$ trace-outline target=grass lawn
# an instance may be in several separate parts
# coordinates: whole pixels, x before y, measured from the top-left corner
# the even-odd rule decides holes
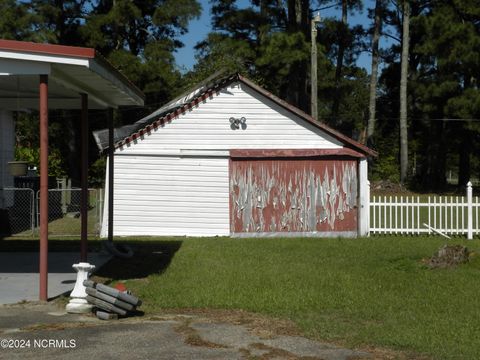
[[[446,242],[442,237],[423,237],[376,236],[362,239],[240,239],[218,238],[141,238],[117,239],[136,246],[136,255],[130,259],[114,259],[96,275],[107,280],[127,280],[127,287],[143,299],[142,309],[148,314],[179,309],[239,309],[293,321],[305,335],[351,347],[376,347],[405,351],[408,359],[424,354],[436,359],[480,359],[480,240],[469,241],[456,239],[448,242],[464,244],[474,252],[469,263],[450,269],[428,269],[420,260],[429,257]],[[38,245],[36,241],[0,240],[0,250],[15,247],[19,249]],[[50,250],[70,248],[78,252],[78,240],[59,241],[54,239],[50,246]],[[101,246],[98,241],[91,241],[92,248]]]
[[[421,259],[429,257],[444,243],[443,239],[431,237],[373,237],[364,239],[272,239],[180,238],[176,241],[156,242],[158,246],[151,256],[145,253],[138,259],[124,265],[124,274],[118,274],[117,279],[139,277],[128,281],[127,285],[144,300],[143,310],[149,312],[181,308],[241,309],[291,320],[307,335],[314,338],[331,341],[354,347],[375,346],[426,354],[436,359],[480,359],[480,255],[474,255],[469,263],[454,269],[432,270],[422,265]],[[480,247],[480,240],[462,242],[477,253]],[[146,274],[139,273],[142,262],[149,269]]]

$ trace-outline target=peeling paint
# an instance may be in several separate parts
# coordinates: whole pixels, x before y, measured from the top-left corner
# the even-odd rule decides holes
[[[321,231],[356,231],[357,225],[357,164],[356,160],[306,159],[284,159],[280,160],[268,159],[233,160],[231,164],[230,179],[231,213],[231,229],[233,233],[258,232],[298,232]]]

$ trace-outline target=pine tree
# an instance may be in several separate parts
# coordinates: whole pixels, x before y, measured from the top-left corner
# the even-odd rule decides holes
[[[467,0],[437,1],[423,17],[418,20],[416,25],[421,36],[420,41],[415,50],[421,58],[420,65],[421,71],[416,82],[423,86],[416,86],[416,95],[422,99],[421,106],[426,118],[431,120],[429,137],[432,143],[427,143],[428,153],[425,157],[430,160],[424,165],[423,175],[431,179],[435,188],[443,188],[446,184],[447,156],[451,161],[449,165],[450,169],[458,169],[459,186],[463,188],[470,179],[472,168],[472,157],[478,158],[474,150],[478,145],[474,140],[480,134],[480,127],[472,119],[478,119],[480,115],[480,92],[478,88],[480,61],[480,12],[475,1]],[[446,119],[441,122],[436,119]]]
[[[379,42],[381,34],[382,24],[382,14],[385,7],[384,0],[376,0],[375,4],[373,29],[372,33],[371,48],[372,59],[371,64],[371,70],[369,90],[369,115],[367,127],[367,132],[366,136],[369,143],[371,142],[375,132],[376,108],[376,103],[378,79],[378,68],[380,55],[379,52]]]

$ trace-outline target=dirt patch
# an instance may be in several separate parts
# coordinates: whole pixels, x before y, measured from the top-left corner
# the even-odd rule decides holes
[[[370,187],[372,196],[373,195],[416,195],[412,192],[405,187],[398,183],[393,182],[388,180],[380,180],[378,181],[372,181]]]
[[[288,351],[281,349],[276,348],[266,345],[262,343],[254,343],[249,345],[251,348],[259,350],[266,352],[261,355],[254,355],[251,350],[247,349],[240,349],[240,351],[244,356],[244,357],[248,359],[263,360],[277,359],[290,360],[324,360],[318,357],[302,356],[300,357]]]
[[[199,316],[203,317],[205,321],[212,322],[223,322],[235,325],[243,325],[255,335],[265,339],[269,339],[279,335],[294,336],[302,336],[302,332],[298,328],[292,321],[280,319],[270,318],[266,316],[241,310],[202,309],[172,309],[171,313],[191,315]]]
[[[371,354],[371,359],[374,360],[433,360],[433,358],[429,356],[414,353],[410,352],[403,352],[386,349],[380,348],[371,347],[360,349]],[[357,360],[353,357],[348,360]],[[360,360],[364,360],[361,358],[357,359]]]
[[[79,322],[70,322],[68,323],[57,323],[41,324],[37,324],[26,326],[19,329],[22,331],[36,331],[51,330],[55,331],[68,329],[75,328],[82,328],[99,326],[104,324],[95,323]]]
[[[183,319],[182,323],[174,328],[176,332],[184,336],[184,342],[189,345],[193,346],[197,346],[211,348],[226,348],[226,346],[208,341],[202,339],[195,329],[191,328],[190,325],[192,319]]]
[[[441,248],[429,259],[424,260],[424,263],[431,268],[451,268],[468,262],[471,254],[469,250],[465,246],[459,245],[446,245]]]
[[[264,339],[272,339],[279,335],[292,336],[305,336],[300,330],[292,321],[272,318],[262,315],[240,310],[204,309],[169,309],[164,312],[165,316],[158,315],[159,319],[165,318],[169,319],[172,315],[176,321],[183,321],[183,316],[192,316],[192,319],[187,319],[189,325],[198,315],[202,321],[214,323],[221,322],[244,326],[255,335]],[[432,357],[417,353],[386,349],[381,348],[360,346],[356,350],[365,352],[371,355],[368,359],[379,360],[432,360]],[[246,349],[240,349],[245,358],[251,360],[262,360],[282,358],[279,354],[274,352],[270,355],[266,354],[261,356],[252,354],[250,350]],[[192,336],[188,338],[186,342],[190,341],[194,344],[197,340],[195,335],[189,331],[196,332],[193,328],[181,326],[177,331],[181,332],[185,331]],[[303,357],[297,357],[292,353],[285,359],[304,360],[318,360],[321,358]],[[336,342],[329,341],[330,344],[340,347],[346,346],[346,344],[340,341]],[[351,356],[347,360],[365,360],[365,357]],[[313,338],[313,340],[324,342],[321,338]],[[212,346],[207,341],[206,344],[197,346]],[[258,346],[269,347],[264,344],[258,344]],[[250,346],[257,346],[257,343]],[[198,344],[202,344],[202,339]],[[280,348],[275,350],[282,351]],[[220,344],[212,344],[215,346]]]

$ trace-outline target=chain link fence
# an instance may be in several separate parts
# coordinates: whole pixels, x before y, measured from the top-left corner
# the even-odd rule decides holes
[[[39,203],[40,201],[40,192],[25,188],[10,188],[0,190],[0,235],[5,236],[15,236],[20,237],[39,236],[40,211]],[[75,188],[67,189],[48,189],[48,232],[50,237],[80,236],[81,232],[81,218],[80,213],[81,193],[81,189]],[[87,231],[89,236],[98,236],[100,232],[103,209],[103,190],[89,189],[88,193],[88,227]]]
[[[0,190],[0,235],[9,236],[16,234],[23,236],[33,236],[35,227],[35,221],[34,212],[35,208],[34,203],[34,190],[26,188],[5,188]]]

